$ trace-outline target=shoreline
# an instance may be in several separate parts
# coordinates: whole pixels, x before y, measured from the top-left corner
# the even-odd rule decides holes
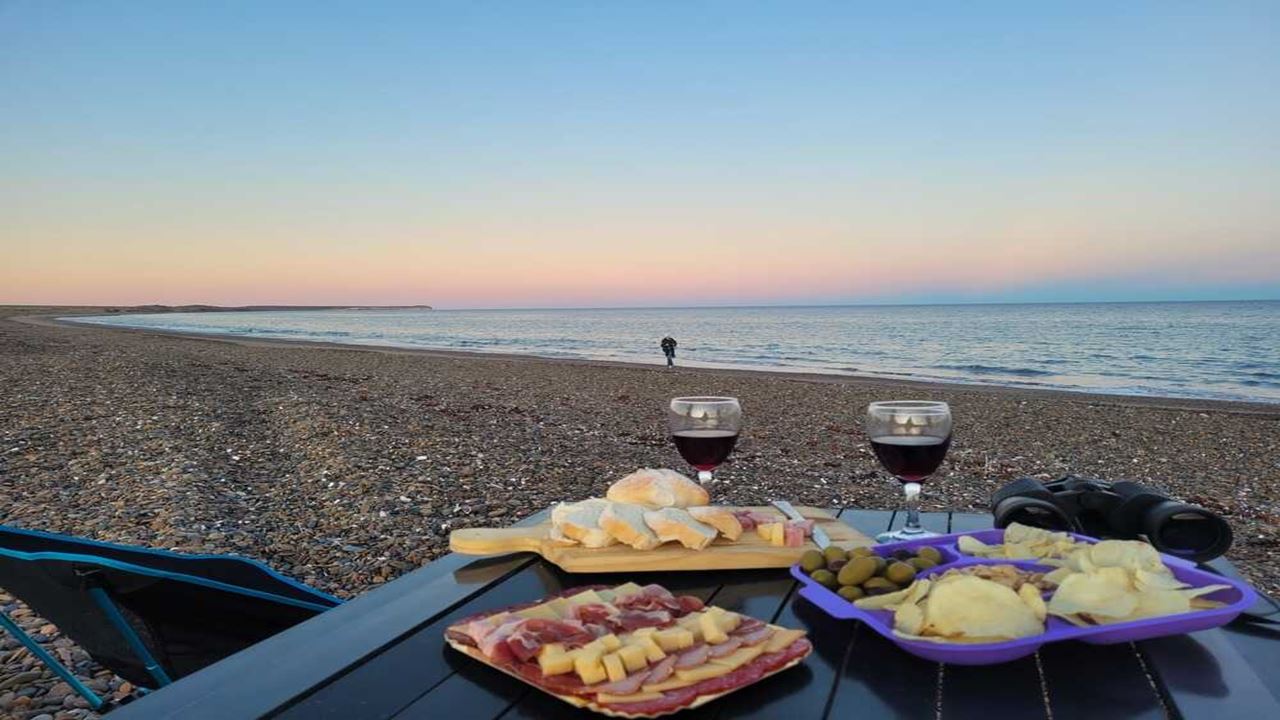
[[[1280,402],[1103,393],[1093,391],[1027,387],[957,381],[920,380],[845,373],[829,373],[761,368],[677,366],[677,372],[761,376],[802,382],[905,387],[935,392],[968,391],[1030,396],[1086,403],[1174,410],[1204,410],[1280,417]],[[666,372],[662,364],[580,358],[558,358],[519,353],[485,352],[427,348],[412,348],[387,345],[345,343],[329,341],[275,338],[249,338],[224,334],[150,328],[129,327],[77,322],[63,318],[102,315],[96,312],[38,313],[6,316],[10,320],[45,326],[84,328],[220,342],[250,347],[296,347],[446,358],[485,358],[594,367],[613,367]]]

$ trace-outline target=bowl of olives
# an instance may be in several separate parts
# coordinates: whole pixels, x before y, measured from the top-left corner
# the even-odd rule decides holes
[[[886,556],[879,555],[870,547],[858,547],[847,550],[834,546],[821,550],[809,550],[800,558],[799,569],[815,582],[834,592],[849,602],[865,597],[898,591],[910,585],[919,573],[951,560],[937,547],[924,545],[913,549],[899,549]]]

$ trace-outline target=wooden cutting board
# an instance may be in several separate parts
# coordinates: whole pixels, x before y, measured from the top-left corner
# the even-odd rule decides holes
[[[577,545],[563,545],[549,539],[550,519],[536,525],[502,528],[467,528],[453,531],[450,536],[450,549],[457,553],[471,555],[490,555],[517,552],[535,552],[568,572],[669,571],[790,567],[806,550],[818,548],[811,540],[799,548],[773,546],[759,537],[754,530],[744,532],[735,543],[720,537],[704,550],[689,550],[676,543],[666,543],[653,550],[642,551],[620,544],[602,548],[587,548]],[[871,539],[835,518],[831,513],[817,508],[800,506],[796,510],[826,531],[834,544],[846,548],[874,544]],[[776,515],[779,520],[786,520],[775,507],[738,508]]]

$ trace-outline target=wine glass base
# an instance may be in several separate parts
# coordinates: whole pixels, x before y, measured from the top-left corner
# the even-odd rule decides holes
[[[880,544],[901,542],[939,536],[939,534],[928,530],[922,529],[911,531],[904,528],[898,530],[881,533],[876,536],[876,542]]]

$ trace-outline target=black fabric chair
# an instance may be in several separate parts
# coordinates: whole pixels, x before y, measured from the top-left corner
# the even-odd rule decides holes
[[[200,669],[339,604],[339,600],[279,574],[259,562],[233,556],[184,554],[106,543],[0,525],[0,586],[28,604],[36,613],[50,621],[102,665],[141,688],[157,688]],[[97,708],[104,702],[0,611],[0,624]]]

